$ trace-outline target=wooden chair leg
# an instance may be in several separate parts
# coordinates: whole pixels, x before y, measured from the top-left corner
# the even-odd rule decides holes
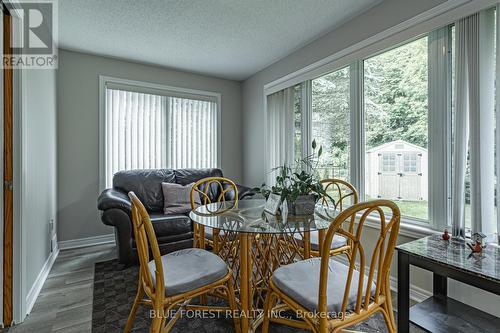
[[[166,313],[162,300],[158,299],[154,299],[152,303],[152,310],[153,317],[150,319],[152,320],[150,329],[150,333],[158,333],[162,332],[162,325],[165,321],[164,319],[166,315]]]
[[[388,308],[383,308],[381,311],[383,315],[387,327],[389,332],[392,333],[396,333],[396,330],[391,321],[391,318],[386,309]]]
[[[238,310],[235,297],[234,284],[233,278],[232,277],[227,281],[228,297],[229,305],[232,312],[233,319],[235,327],[235,331],[236,333],[240,333],[241,332],[240,321],[238,315]]]
[[[218,254],[219,254],[220,248],[220,243],[219,236],[220,230],[218,229],[213,228],[212,230],[213,242],[213,253]]]
[[[193,248],[197,248],[199,247],[198,242],[198,227],[196,223],[193,223]]]
[[[151,327],[150,329],[150,333],[160,333],[162,328],[162,323],[164,322],[162,316],[158,315],[162,312],[155,309],[156,314],[152,319]]]
[[[385,308],[389,315],[390,320],[392,325],[392,329],[397,332],[396,324],[392,302],[392,296],[390,288],[390,284],[389,277],[387,277],[386,282],[386,300],[385,304],[386,308]]]
[[[263,316],[262,329],[261,333],[268,333],[269,331],[270,318],[272,309],[272,305],[274,296],[274,292],[271,290],[269,290],[267,295],[266,298],[263,311]]]
[[[126,327],[125,325],[124,333],[129,333],[132,327],[138,307],[144,296],[144,291],[142,287],[141,280],[139,277],[139,281],[138,290],[136,296],[127,320]]]
[[[166,312],[169,312],[167,311],[163,314],[165,314],[162,319],[162,321],[160,327],[160,332],[162,333],[166,333],[168,332],[166,328],[167,320]]]

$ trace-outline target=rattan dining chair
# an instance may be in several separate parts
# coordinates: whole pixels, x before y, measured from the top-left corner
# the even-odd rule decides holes
[[[205,205],[218,202],[225,203],[227,194],[233,191],[234,199],[234,203],[236,206],[238,199],[238,190],[236,185],[232,180],[222,177],[207,177],[196,182],[191,189],[190,201],[191,199],[191,209],[194,210],[198,204]],[[206,228],[201,225],[193,224],[194,234],[194,247],[203,248],[208,245],[212,248],[214,253],[219,253],[221,242],[227,242],[234,238],[233,235],[225,233],[221,234],[221,230],[214,228]]]
[[[339,212],[352,205],[358,203],[358,193],[354,186],[348,182],[340,179],[333,178],[331,179],[325,179],[321,181],[323,187],[327,192],[329,196],[322,196],[319,201],[322,204]],[[320,254],[326,231],[324,229],[319,231],[313,231],[308,234],[297,234],[294,236],[296,241],[301,248],[301,251],[304,255],[305,260],[308,252],[310,256],[316,257],[320,256]],[[340,235],[335,235],[331,243],[330,250],[331,255],[345,254],[350,255],[351,244],[350,240]],[[349,230],[351,233],[354,226],[354,220],[353,218],[349,226]],[[307,242],[309,246],[309,251],[304,250]]]
[[[265,303],[262,333],[268,333],[270,320],[319,333],[337,332],[365,320],[376,312],[382,313],[390,333],[396,332],[389,281],[390,268],[400,224],[400,212],[396,204],[388,200],[375,200],[354,205],[341,212],[332,222],[325,237],[325,245],[330,244],[337,233],[352,241],[352,255],[346,262],[342,262],[340,257],[330,257],[330,248],[324,247],[321,252],[321,257],[311,258],[278,268],[273,274]],[[369,215],[380,223],[380,228],[378,238],[371,253],[371,257],[367,257],[368,252],[362,241],[364,226]],[[300,320],[271,316],[279,310],[290,309],[296,312]],[[355,216],[360,216],[353,231],[349,231],[350,220]],[[277,304],[278,299],[282,302]]]
[[[218,291],[227,297],[229,304],[229,308],[220,308],[196,306],[197,309],[205,309],[217,312],[230,310],[236,313],[237,309],[235,298],[232,272],[221,258],[214,254],[202,249],[184,249],[161,256],[156,237],[149,215],[141,202],[133,192],[128,192],[132,203],[132,220],[140,266],[138,288],[136,296],[125,327],[124,332],[129,332],[132,327],[139,304],[145,304],[151,306],[153,311],[150,311],[152,321],[150,333],[169,332],[182,313],[182,308],[189,308],[191,299],[211,292]],[[236,332],[240,330],[239,320],[234,316],[234,321]],[[175,315],[170,316],[172,310],[176,310]],[[150,250],[153,258],[150,261]]]

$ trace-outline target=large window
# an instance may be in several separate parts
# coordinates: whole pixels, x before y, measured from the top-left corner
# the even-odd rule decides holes
[[[381,198],[396,200],[403,215],[428,221],[427,185],[428,181],[427,163],[428,153],[428,38],[424,37],[417,40],[375,56],[364,61],[364,97],[365,131],[365,191],[366,199]]]
[[[500,229],[500,221],[496,208],[500,184],[493,190],[500,168],[497,160],[500,154],[497,116],[494,112],[499,93],[495,91],[496,56],[498,20],[494,9],[490,8],[461,19],[451,24],[373,54],[352,59],[347,68],[345,60],[357,52],[327,64],[322,64],[305,74],[300,72],[299,77],[310,76],[308,80],[294,86],[295,101],[293,115],[295,133],[292,140],[285,135],[280,136],[285,146],[292,145],[295,156],[308,156],[310,144],[314,139],[324,149],[319,165],[320,176],[324,178],[334,177],[346,179],[358,189],[361,200],[383,198],[395,201],[401,210],[403,221],[426,225],[441,230],[453,225],[453,231],[467,232],[461,223],[463,216],[467,227],[490,234]],[[275,95],[279,95],[270,84],[266,89]],[[312,76],[327,67],[331,69],[318,76]],[[288,110],[287,102],[284,98],[281,104]],[[495,163],[496,175],[492,172]],[[280,87],[287,85],[279,82]]]
[[[108,187],[112,185],[112,178],[115,173],[123,170],[157,168],[203,168],[216,167],[218,163],[217,132],[218,97],[214,95],[200,95],[189,92],[180,92],[140,83],[129,84],[117,79],[101,78],[101,86],[103,98],[101,121],[103,122],[101,129],[102,158],[102,186]]]
[[[355,185],[359,192],[361,200],[384,198],[396,201],[405,220],[419,223],[431,223],[437,228],[448,224],[450,190],[448,177],[443,174],[450,174],[451,158],[442,158],[442,153],[451,154],[451,134],[449,140],[447,131],[451,123],[451,97],[452,71],[447,72],[451,65],[452,25],[427,35],[355,62],[350,65],[292,87],[294,98],[293,118],[294,122],[293,150],[296,157],[307,156],[311,141],[315,140],[324,149],[318,167],[321,178],[335,177],[348,180]],[[430,94],[431,89],[444,89],[441,100]],[[436,204],[432,208],[429,203],[431,195]],[[429,143],[432,139],[435,143],[431,152]],[[441,175],[435,172],[439,169],[443,170]],[[431,74],[431,65],[435,72]]]

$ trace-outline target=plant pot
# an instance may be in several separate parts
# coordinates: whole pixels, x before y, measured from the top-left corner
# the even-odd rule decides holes
[[[288,214],[293,215],[310,215],[314,214],[315,209],[316,199],[315,195],[311,194],[309,195],[302,195],[298,196],[294,202],[287,202],[288,206]]]

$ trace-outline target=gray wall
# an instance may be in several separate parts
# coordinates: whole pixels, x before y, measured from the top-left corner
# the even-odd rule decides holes
[[[49,220],[56,220],[56,70],[25,70],[23,96],[23,123],[22,127],[23,139],[22,145],[23,149],[22,174],[23,185],[22,212],[22,225],[25,238],[27,253],[25,257],[26,263],[26,293],[30,290],[51,252],[51,237],[49,227]]]
[[[243,180],[246,185],[257,185],[263,182],[267,173],[265,161],[265,134],[264,125],[265,121],[264,98],[264,85],[316,62],[387,29],[409,19],[446,1],[442,0],[385,0],[385,1],[333,31],[273,64],[244,81],[242,90],[243,104],[244,141],[243,158]],[[500,316],[498,305],[500,301],[500,297],[454,281],[449,284],[450,296],[471,304],[495,315]],[[432,289],[432,277],[430,273],[417,268],[412,268],[412,274],[411,283],[428,291]],[[373,246],[373,240],[377,238],[377,230],[368,228],[365,235],[368,245]],[[412,240],[412,238],[400,235],[397,242],[404,243]],[[397,260],[393,259],[392,276],[396,277]]]
[[[58,140],[58,239],[63,241],[102,235],[113,233],[113,229],[102,224],[96,208],[96,201],[99,191],[99,137],[98,126],[99,113],[98,106],[98,75],[104,75],[180,87],[219,92],[222,96],[222,159],[221,166],[226,176],[241,182],[242,174],[241,84],[237,82],[129,62],[64,50],[59,51],[58,90],[58,114],[57,118]]]

